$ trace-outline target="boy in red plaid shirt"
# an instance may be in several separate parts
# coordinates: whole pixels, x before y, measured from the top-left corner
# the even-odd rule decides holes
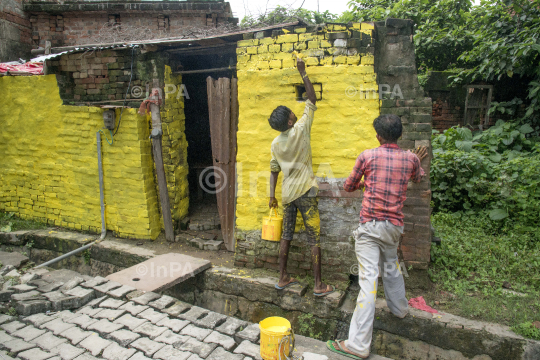
[[[350,192],[365,188],[359,226],[353,233],[355,240],[355,249],[359,265],[359,283],[361,288],[357,301],[357,305],[351,321],[348,340],[329,341],[327,345],[331,350],[351,357],[363,359],[368,357],[371,344],[379,270],[379,265],[383,272],[385,296],[389,308],[396,317],[404,318],[408,312],[408,302],[406,298],[404,282],[397,255],[397,250],[404,226],[403,204],[406,198],[407,185],[409,181],[420,182],[425,175],[420,163],[427,155],[427,150],[424,146],[412,152],[401,150],[396,141],[402,136],[401,119],[395,115],[382,115],[375,119],[373,124],[380,147],[362,152],[358,157],[352,172],[344,184],[344,190]]]

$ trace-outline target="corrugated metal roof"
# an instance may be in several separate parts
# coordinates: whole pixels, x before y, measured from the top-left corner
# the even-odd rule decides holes
[[[128,45],[130,46],[122,45],[112,45],[110,46],[88,46],[90,47],[83,46],[79,47],[75,47],[71,50],[68,50],[57,53],[39,56],[30,60],[29,62],[43,62],[60,56],[69,53],[76,53],[81,51],[98,50],[112,49],[114,48],[119,49],[126,48],[137,47],[137,45]]]
[[[270,26],[260,28],[244,30],[198,38],[175,38],[175,37],[119,43],[90,44],[86,45],[77,45],[73,46],[52,48],[51,51],[57,52],[47,59],[53,58],[62,53],[73,52],[86,51],[90,49],[96,49],[125,48],[129,48],[134,46],[147,45],[172,46],[184,44],[191,45],[205,46],[200,44],[214,40],[220,39],[227,43],[227,40],[236,42],[235,38],[247,33],[252,33],[269,30],[279,29],[284,27],[295,26],[302,23],[299,21],[289,23],[277,24]]]

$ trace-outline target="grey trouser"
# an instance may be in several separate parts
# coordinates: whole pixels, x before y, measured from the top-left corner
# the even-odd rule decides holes
[[[397,251],[400,238],[403,232],[403,226],[397,226],[388,221],[371,221],[361,224],[353,233],[355,240],[355,250],[359,265],[359,281],[360,289],[355,310],[350,324],[349,337],[346,343],[347,348],[352,351],[364,356],[369,355],[372,335],[379,270],[379,265],[383,275],[383,281],[386,299],[389,308],[393,314],[401,318],[408,313],[408,302],[406,298],[404,282],[398,260]]]

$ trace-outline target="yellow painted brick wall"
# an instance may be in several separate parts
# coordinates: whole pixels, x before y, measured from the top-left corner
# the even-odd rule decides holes
[[[269,126],[268,119],[273,110],[280,105],[288,106],[299,118],[302,114],[306,103],[296,101],[294,84],[304,84],[296,68],[294,48],[307,64],[307,72],[312,82],[322,84],[322,100],[317,101],[311,140],[313,159],[313,169],[317,177],[343,178],[348,176],[354,165],[356,157],[364,150],[378,146],[372,124],[373,120],[380,114],[378,96],[372,92],[378,89],[374,68],[373,55],[367,53],[350,56],[344,55],[335,56],[330,55],[334,48],[328,47],[328,34],[332,29],[328,29],[322,34],[288,34],[272,38],[256,39],[240,41],[237,49],[238,59],[239,99],[240,106],[238,138],[238,170],[237,229],[242,230],[261,229],[262,217],[268,215],[269,175],[270,147],[273,139],[280,134]],[[354,28],[368,34],[372,33],[372,26],[365,24],[355,24]],[[280,174],[276,195],[281,206],[281,184],[284,176]],[[313,56],[322,46],[330,49],[323,52],[324,56]]]
[[[184,102],[183,92],[181,88],[182,80],[181,75],[176,75],[172,74],[171,67],[165,66],[165,82],[166,86],[165,101],[165,106],[161,112],[163,136],[163,147],[162,151],[166,176],[172,215],[173,220],[178,220],[183,218],[188,215],[189,197],[187,152],[188,145],[185,133],[185,125]]]
[[[33,218],[55,225],[78,230],[100,232],[101,226],[96,138],[96,132],[103,127],[102,109],[90,107],[62,106],[55,75],[23,77],[0,77],[0,152],[2,156],[0,170],[0,210],[15,213],[24,218]],[[124,109],[120,128],[111,146],[102,138],[102,149],[106,211],[106,227],[121,237],[155,239],[160,232],[158,207],[147,119],[136,114],[136,109]]]

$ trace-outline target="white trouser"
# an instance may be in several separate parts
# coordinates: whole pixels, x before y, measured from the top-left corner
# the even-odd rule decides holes
[[[406,298],[404,281],[398,261],[397,252],[400,237],[403,232],[403,228],[395,225],[388,221],[372,221],[360,225],[353,233],[355,240],[355,250],[359,265],[359,281],[360,289],[355,310],[350,324],[349,337],[346,343],[348,349],[363,356],[369,355],[372,335],[379,270],[379,265],[383,275],[383,281],[386,299],[389,308],[393,314],[401,318],[408,313],[408,302]]]

